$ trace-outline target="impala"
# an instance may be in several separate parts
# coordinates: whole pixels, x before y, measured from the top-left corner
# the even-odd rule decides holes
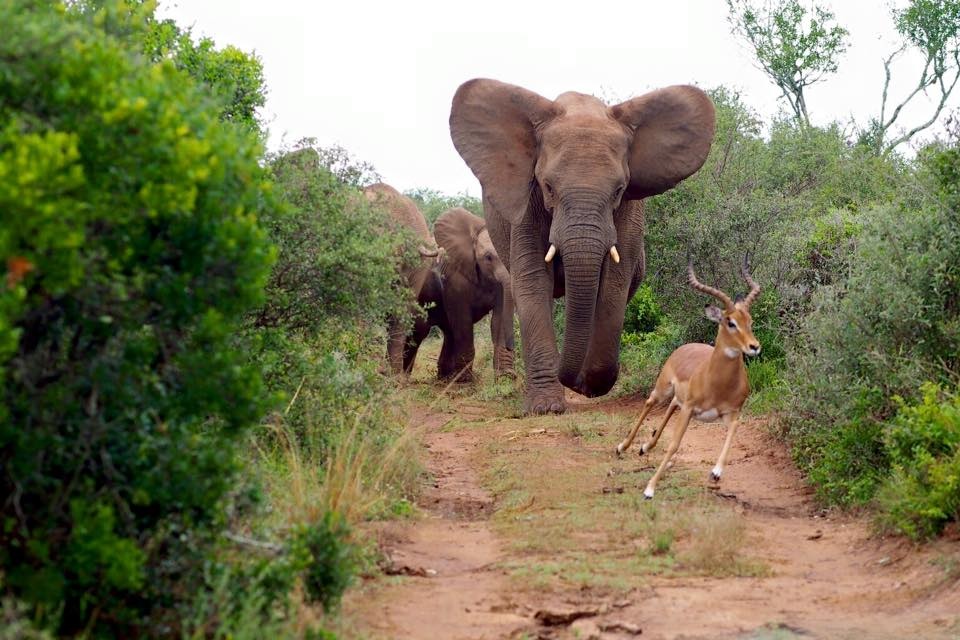
[[[679,422],[666,454],[644,490],[645,499],[653,498],[658,481],[677,450],[691,418],[706,422],[722,420],[727,427],[727,435],[710,479],[719,482],[736,429],[741,408],[750,392],[743,355],[758,355],[761,347],[753,332],[750,307],[760,292],[760,286],[750,277],[746,257],[741,272],[750,289],[747,295],[733,300],[721,290],[700,283],[695,276],[692,261],[688,266],[688,280],[691,287],[722,302],[724,309],[706,304],[705,311],[707,318],[719,324],[715,346],[699,343],[688,343],[677,348],[666,361],[636,423],[628,437],[616,447],[618,457],[631,445],[650,409],[670,401],[661,423],[652,433],[650,439],[641,446],[641,455],[652,450],[674,412],[680,410]]]

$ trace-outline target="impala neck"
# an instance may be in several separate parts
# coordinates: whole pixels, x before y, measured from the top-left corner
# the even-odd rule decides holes
[[[741,376],[746,376],[746,370],[742,351],[738,345],[731,340],[729,333],[722,323],[719,327],[714,350],[709,360],[708,367],[711,372],[711,379],[719,379],[734,380]]]

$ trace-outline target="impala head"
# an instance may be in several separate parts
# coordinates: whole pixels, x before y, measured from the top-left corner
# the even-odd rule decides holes
[[[760,286],[750,277],[746,256],[741,269],[744,279],[750,287],[749,293],[732,300],[728,295],[719,289],[702,284],[697,280],[691,261],[688,267],[688,280],[691,287],[716,298],[723,304],[722,308],[712,305],[705,305],[705,316],[719,325],[716,348],[722,348],[728,356],[733,357],[741,353],[748,356],[759,355],[761,347],[753,332],[753,323],[749,309],[760,292]]]

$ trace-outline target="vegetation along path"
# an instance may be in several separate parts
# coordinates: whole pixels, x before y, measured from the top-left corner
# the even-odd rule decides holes
[[[960,636],[960,563],[956,535],[919,549],[899,539],[877,539],[865,519],[818,510],[783,447],[766,434],[763,418],[745,419],[720,489],[709,489],[706,479],[725,433],[715,425],[694,424],[684,440],[675,463],[653,501],[643,500],[642,489],[662,451],[641,459],[633,452],[618,461],[612,451],[640,409],[641,399],[591,401],[570,395],[571,411],[562,416],[517,418],[499,401],[484,402],[472,396],[418,404],[410,423],[424,429],[425,462],[431,478],[419,501],[424,516],[379,530],[391,576],[369,583],[349,596],[344,613],[364,638],[628,638],[641,634],[645,638],[947,638]]]

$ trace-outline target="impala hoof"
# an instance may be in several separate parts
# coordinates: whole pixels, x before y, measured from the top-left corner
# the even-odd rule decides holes
[[[648,487],[644,490],[643,494],[645,499],[649,500],[653,498],[654,496],[654,489]]]
[[[710,480],[715,483],[720,482],[722,473],[722,469],[718,469],[714,468],[710,473]]]
[[[615,450],[616,454],[618,458],[621,458],[624,450],[625,450],[624,443],[619,443],[621,444],[618,444]]]

